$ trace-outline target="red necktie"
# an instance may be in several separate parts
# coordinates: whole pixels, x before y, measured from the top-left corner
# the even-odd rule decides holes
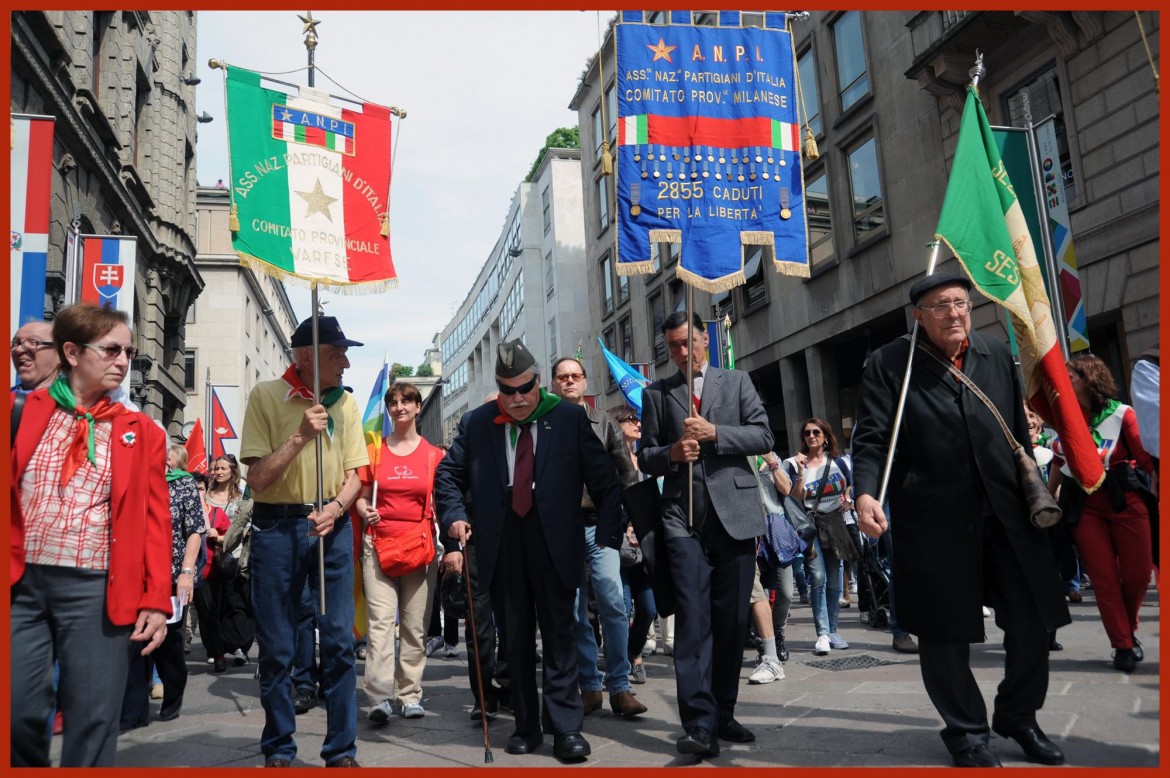
[[[515,464],[513,478],[512,509],[518,516],[523,517],[531,510],[533,499],[534,455],[530,424],[519,425],[520,431],[516,445]]]

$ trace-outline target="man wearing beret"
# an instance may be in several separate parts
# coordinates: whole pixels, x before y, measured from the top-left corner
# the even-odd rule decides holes
[[[268,767],[288,767],[297,754],[295,713],[290,672],[296,651],[298,613],[306,579],[315,601],[321,598],[318,543],[324,543],[325,611],[317,620],[327,718],[326,734],[320,754],[328,767],[356,767],[356,675],[352,626],[354,621],[352,535],[348,509],[360,491],[357,469],[369,463],[357,403],[341,384],[342,374],[349,366],[347,348],[364,344],[346,338],[335,317],[319,317],[317,360],[321,397],[315,397],[311,318],[302,322],[291,337],[294,361],[281,378],[256,385],[249,395],[241,440],[241,461],[249,466],[248,479],[254,498],[250,566],[259,660],[260,695],[266,718],[260,744]],[[316,512],[317,474],[314,438],[322,440],[322,511]]]
[[[581,734],[584,707],[577,686],[577,655],[573,608],[576,591],[582,582],[585,557],[581,494],[586,487],[598,511],[596,535],[598,546],[617,548],[621,538],[618,477],[613,464],[581,408],[563,401],[541,388],[539,366],[520,339],[499,344],[495,372],[499,398],[463,415],[448,453],[436,470],[436,504],[443,532],[463,544],[474,544],[478,585],[490,587],[493,606],[504,624],[516,728],[504,749],[511,754],[531,754],[543,743],[542,729],[554,734],[554,756],[564,761],[581,761],[590,754],[590,746]],[[538,622],[542,641],[543,713],[537,705],[535,631]]]
[[[893,578],[898,582],[898,624],[919,637],[921,671],[927,692],[945,723],[941,736],[956,766],[991,767],[1001,764],[988,745],[990,730],[1017,741],[1030,761],[1060,765],[1065,757],[1037,726],[1036,713],[1044,704],[1048,683],[1048,633],[1070,622],[1047,532],[1030,524],[1010,445],[990,409],[946,368],[947,361],[969,378],[994,404],[1016,440],[1030,450],[1020,373],[1006,344],[971,331],[971,282],[963,275],[936,272],[916,282],[909,291],[914,316],[920,328],[902,422],[889,481],[889,505],[897,518]],[[864,372],[859,404],[859,420],[852,439],[854,484],[859,528],[875,538],[887,529],[886,516],[877,500],[910,349],[909,338],[901,338],[874,352]],[[997,624],[1004,632],[1005,680],[999,685],[989,728],[985,703],[970,669],[970,643],[985,641],[982,605],[993,607]]]

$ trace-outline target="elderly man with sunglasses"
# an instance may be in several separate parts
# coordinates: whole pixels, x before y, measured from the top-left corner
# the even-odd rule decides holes
[[[577,589],[582,583],[585,555],[581,492],[586,487],[597,510],[596,539],[599,547],[618,548],[621,538],[618,476],[613,462],[598,439],[583,409],[542,389],[538,364],[519,339],[499,344],[495,369],[499,398],[463,415],[446,458],[437,466],[435,496],[443,533],[463,544],[474,543],[478,584],[490,588],[496,617],[503,623],[516,725],[505,749],[510,754],[531,754],[542,744],[544,729],[554,735],[553,755],[563,761],[581,761],[591,753],[588,742],[582,737],[583,707],[577,688],[577,647],[573,609]],[[542,641],[543,713],[537,703],[535,633],[538,622]]]
[[[1047,689],[1049,632],[1070,622],[1047,531],[1030,524],[1012,453],[1000,424],[986,405],[952,374],[949,365],[962,373],[990,399],[1020,445],[1031,448],[1023,402],[1021,378],[1007,345],[971,331],[971,282],[963,275],[937,272],[915,282],[908,293],[920,331],[897,444],[890,440],[898,399],[910,352],[909,338],[900,338],[873,353],[862,380],[857,424],[852,441],[858,529],[876,538],[890,526],[877,498],[889,447],[897,445],[889,482],[889,504],[897,519],[893,577],[897,582],[898,624],[919,638],[921,672],[928,695],[945,723],[941,735],[956,767],[995,767],[1001,762],[988,745],[990,730],[1018,742],[1029,760],[1045,764],[1062,764],[1065,755],[1040,730],[1035,714],[1043,706]],[[1005,678],[998,687],[989,728],[985,703],[970,669],[970,644],[986,641],[982,605],[993,607],[1006,654]]]
[[[60,360],[52,338],[52,323],[43,321],[30,321],[17,330],[11,342],[11,359],[18,380],[11,390],[17,394],[25,394],[43,388],[48,388],[56,379],[60,371]]]

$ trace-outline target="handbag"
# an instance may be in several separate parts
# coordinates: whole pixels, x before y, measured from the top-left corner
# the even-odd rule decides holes
[[[1012,434],[998,410],[986,395],[964,374],[949,361],[944,359],[932,349],[927,347],[923,341],[917,341],[918,347],[945,367],[949,373],[962,382],[979,399],[986,405],[1000,425],[1012,449],[1019,481],[1030,520],[1034,527],[1044,529],[1052,526],[1060,520],[1062,512],[1043,480],[1038,464],[1032,454],[1026,450]]]
[[[384,519],[377,523],[377,531],[373,525],[368,530],[380,566],[385,574],[392,578],[404,576],[430,564],[436,557],[435,541],[432,533],[433,501],[433,485],[428,493],[427,502],[421,517],[416,520]],[[435,451],[431,450],[428,454],[428,464],[432,484],[437,458]]]
[[[222,580],[229,580],[235,578],[240,572],[241,567],[239,557],[230,552],[225,552],[221,544],[219,552],[215,556],[213,564],[217,571],[217,576]]]
[[[619,552],[620,566],[624,568],[632,567],[640,564],[643,560],[643,553],[641,547],[631,545],[628,536],[623,534],[621,546]]]

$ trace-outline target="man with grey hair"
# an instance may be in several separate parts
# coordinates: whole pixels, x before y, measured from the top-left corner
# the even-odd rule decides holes
[[[529,754],[541,746],[544,729],[554,734],[554,756],[564,761],[581,761],[591,753],[588,742],[582,737],[583,707],[576,685],[577,655],[572,604],[584,572],[584,532],[580,494],[587,487],[597,509],[597,544],[616,549],[621,539],[618,478],[614,466],[582,410],[541,388],[538,364],[519,339],[499,344],[495,369],[499,398],[463,415],[446,458],[437,467],[435,483],[436,502],[443,533],[465,545],[474,544],[478,585],[490,588],[493,606],[503,617],[516,727],[504,750],[511,754]],[[538,622],[543,646],[543,712],[538,716],[535,640]]]
[[[12,363],[16,372],[17,382],[12,388],[13,393],[26,394],[40,388],[48,388],[57,377],[60,371],[60,359],[52,338],[52,323],[44,321],[30,321],[22,326],[15,332],[10,346]]]

